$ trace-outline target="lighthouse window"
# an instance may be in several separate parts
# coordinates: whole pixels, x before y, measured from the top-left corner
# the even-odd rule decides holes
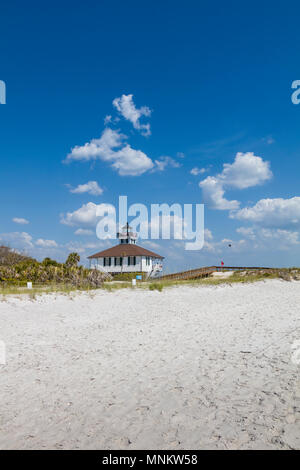
[[[129,256],[128,259],[128,266],[132,265],[132,266],[136,265],[136,257],[134,256]]]

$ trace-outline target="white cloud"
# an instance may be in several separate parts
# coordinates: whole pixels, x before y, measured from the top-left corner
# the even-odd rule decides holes
[[[224,197],[225,191],[228,188],[244,189],[262,184],[273,176],[268,162],[264,161],[261,157],[255,156],[252,152],[242,153],[236,153],[235,161],[231,164],[224,164],[222,172],[214,177],[209,176],[198,184],[203,190],[204,201],[212,208],[222,210],[238,210],[240,203],[235,200],[230,201]]]
[[[233,200],[229,201],[224,197],[225,191],[222,183],[217,177],[213,177],[209,176],[204,180],[199,183],[199,185],[202,189],[204,202],[211,208],[219,210],[233,210],[238,209],[240,204],[237,200]]]
[[[261,231],[261,235],[264,239],[268,240],[270,239],[274,239],[279,242],[284,244],[291,245],[299,244],[299,233],[295,231],[286,230],[278,229],[262,229]]]
[[[204,236],[205,240],[212,240],[213,238],[213,236],[211,230],[210,230],[206,228],[204,230]]]
[[[252,241],[256,242],[255,248],[259,248],[270,249],[272,248],[281,249],[286,249],[293,245],[297,245],[300,243],[299,238],[299,232],[295,231],[275,228],[248,227],[241,227],[236,230],[238,234],[242,234],[246,238]]]
[[[31,248],[34,246],[32,240],[33,240],[31,235],[26,232],[11,232],[9,233],[1,233],[0,235],[0,239],[2,243],[7,244],[13,248],[15,249],[22,250]]]
[[[20,218],[16,217],[12,219],[13,222],[19,224],[29,224],[29,221],[27,219],[23,218]]]
[[[65,249],[69,252],[76,252],[82,256],[86,251],[86,246],[84,246],[78,243],[72,241],[65,244]]]
[[[231,164],[224,164],[222,173],[218,177],[226,186],[240,189],[244,189],[262,184],[268,180],[271,179],[272,175],[269,162],[265,161],[260,157],[255,155],[251,152],[243,153],[239,152],[236,154],[235,161]]]
[[[110,211],[113,209],[113,205],[103,203],[98,205],[91,202],[83,205],[78,209],[73,212],[67,212],[67,215],[61,214],[61,223],[69,226],[84,225],[91,226],[95,226],[97,222],[98,217],[97,216],[97,210]]]
[[[192,175],[197,176],[200,174],[202,174],[206,172],[207,170],[204,168],[202,168],[194,167],[190,172]]]
[[[136,176],[140,175],[153,168],[153,163],[151,159],[144,153],[142,151],[133,149],[130,145],[127,145],[121,149],[117,152],[115,152],[115,161],[112,165],[113,168],[116,169],[121,176]]]
[[[103,189],[100,187],[96,181],[89,181],[89,182],[77,186],[76,188],[70,189],[70,192],[73,193],[77,194],[88,193],[95,196],[100,195],[103,193]]]
[[[78,161],[102,160],[110,163],[113,168],[116,169],[121,176],[128,175],[137,176],[153,168],[153,161],[144,153],[142,151],[133,149],[129,144],[124,145],[124,141],[127,137],[115,130],[108,128],[106,128],[99,139],[93,139],[82,146],[75,146],[67,156],[66,163],[73,160]]]
[[[300,226],[300,197],[295,197],[288,199],[279,198],[269,199],[260,199],[254,206],[241,209],[236,212],[230,214],[230,217],[235,219],[242,220],[261,225],[265,227],[271,227],[282,228]]]
[[[88,229],[84,229],[81,228],[77,229],[74,233],[76,234],[74,235],[85,236],[89,236],[94,234],[94,231]]]
[[[82,262],[86,262],[86,256],[92,254],[91,251],[96,252],[112,246],[109,242],[99,241],[95,243],[86,243],[82,244],[81,242],[75,241],[70,241],[64,245],[64,247],[67,251],[68,252],[78,252],[81,256],[81,260]]]
[[[34,243],[38,246],[44,248],[53,248],[58,246],[56,242],[53,240],[42,239],[40,238]]]
[[[112,245],[107,241],[96,241],[96,243],[81,243],[77,241],[70,241],[64,244],[58,244],[53,240],[38,239],[34,242],[32,236],[25,232],[11,232],[9,233],[0,233],[0,244],[8,245],[13,249],[21,253],[24,253],[37,259],[41,260],[48,256],[50,250],[50,256],[59,261],[65,261],[69,252],[76,251],[81,254],[81,262],[86,265],[88,264],[86,257],[93,251],[99,251],[102,249],[110,247]]]
[[[123,144],[123,140],[127,137],[125,135],[121,134],[117,131],[109,128],[106,128],[103,132],[100,138],[94,139],[87,143],[82,146],[76,146],[72,149],[70,154],[67,155],[66,162],[74,160],[77,161],[87,161],[100,159],[104,161],[109,161],[113,160],[113,156],[115,152],[113,149],[119,147]]]
[[[181,164],[177,162],[172,158],[168,156],[162,156],[159,160],[155,160],[155,168],[151,171],[164,171],[168,166],[170,167],[177,168],[181,166]]]
[[[104,121],[104,125],[106,125],[112,121],[112,117],[111,115],[107,115],[106,117],[105,115]]]
[[[146,105],[138,109],[135,105],[133,101],[133,94],[125,95],[123,94],[122,96],[113,100],[113,104],[122,116],[127,120],[131,122],[134,128],[141,131],[142,135],[146,136],[151,135],[150,124],[141,124],[139,119],[143,116],[149,117],[151,115],[151,111]]]
[[[254,228],[252,227],[240,227],[235,231],[238,233],[242,235],[247,238],[254,240],[255,238]]]

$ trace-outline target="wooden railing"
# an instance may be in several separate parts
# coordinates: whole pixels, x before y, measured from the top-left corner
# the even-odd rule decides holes
[[[203,277],[207,277],[211,274],[216,271],[216,267],[202,267],[204,268],[200,268],[181,272],[169,274],[163,276],[158,279],[166,280],[179,279],[185,280],[183,279],[195,279]]]
[[[212,266],[208,267],[204,267],[185,271],[164,275],[158,278],[161,280],[171,280],[182,279],[180,280],[194,279],[207,277],[214,272],[229,271],[234,271],[257,270],[270,270],[275,272],[276,268],[259,267],[245,267]]]

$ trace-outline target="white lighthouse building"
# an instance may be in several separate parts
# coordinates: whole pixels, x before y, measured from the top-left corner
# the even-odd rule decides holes
[[[147,277],[156,277],[160,275],[163,269],[162,264],[163,257],[136,244],[138,236],[132,231],[131,227],[127,223],[120,233],[116,233],[119,240],[119,244],[115,246],[95,254],[88,257],[91,267],[104,271],[112,275],[123,273],[146,273]]]

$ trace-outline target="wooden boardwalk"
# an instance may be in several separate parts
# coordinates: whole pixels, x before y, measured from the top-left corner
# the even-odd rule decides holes
[[[274,270],[277,268],[257,267],[245,267],[212,266],[208,267],[204,267],[175,273],[164,275],[156,279],[163,280],[190,280],[200,278],[204,278],[210,276],[213,272],[228,271],[234,271],[257,270]]]
[[[179,279],[184,280],[202,278],[207,277],[216,271],[216,267],[212,266],[213,267],[207,267],[199,268],[191,270],[175,273],[165,275],[159,278],[161,280],[175,280]]]

